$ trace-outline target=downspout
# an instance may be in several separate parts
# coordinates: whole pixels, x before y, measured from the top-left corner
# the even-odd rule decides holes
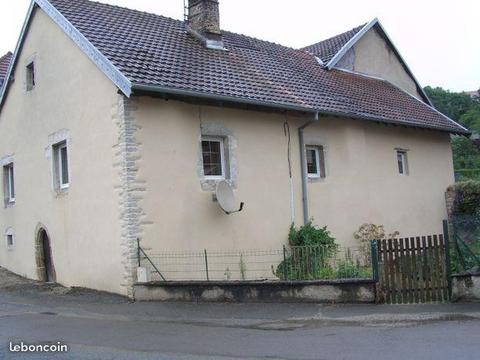
[[[307,169],[306,158],[304,135],[304,129],[311,125],[313,123],[319,121],[319,113],[316,111],[314,119],[307,122],[298,129],[299,135],[300,154],[301,166],[302,188],[302,194],[303,216],[304,224],[308,223],[309,219],[308,198],[308,191],[307,187],[308,179]]]

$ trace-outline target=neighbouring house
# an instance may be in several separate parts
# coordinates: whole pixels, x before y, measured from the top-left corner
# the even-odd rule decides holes
[[[221,30],[218,0],[189,0],[187,21],[183,22],[157,15],[84,0],[33,0],[0,95],[0,154],[4,175],[4,206],[0,213],[0,227],[6,242],[0,248],[0,265],[29,278],[55,281],[70,286],[83,286],[132,296],[137,268],[137,238],[148,251],[216,249],[265,249],[286,245],[290,223],[302,224],[312,217],[318,225],[327,225],[340,244],[354,245],[353,232],[363,223],[382,224],[404,236],[439,233],[446,214],[444,195],[447,186],[454,182],[450,134],[469,134],[468,130],[435,110],[378,19],[343,34],[299,50]],[[226,216],[212,196],[217,182],[225,178],[234,188],[236,199],[245,203],[243,212]]]
[[[476,90],[478,91],[468,91],[464,93],[468,95],[472,98],[479,97],[480,97],[480,90]]]

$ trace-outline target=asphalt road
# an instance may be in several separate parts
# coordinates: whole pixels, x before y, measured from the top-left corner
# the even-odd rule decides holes
[[[67,289],[56,286],[43,285],[17,278],[0,269],[0,359],[149,359],[381,359],[480,359],[480,304],[389,306],[358,305],[342,306],[306,304],[197,304],[173,303],[131,303],[121,297],[78,289]],[[9,342],[30,344],[63,342],[69,346],[69,352],[64,354],[14,353],[9,351]]]

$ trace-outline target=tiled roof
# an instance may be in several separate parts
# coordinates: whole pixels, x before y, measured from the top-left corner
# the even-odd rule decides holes
[[[11,52],[9,52],[1,57],[0,58],[0,87],[1,87],[7,75],[10,63],[12,59],[13,55]]]
[[[303,48],[302,50],[305,50],[313,55],[317,56],[326,64],[339,52],[341,48],[363,28],[364,28],[366,24],[364,24],[353,29],[320,42]]]
[[[207,49],[186,33],[184,22],[152,14],[84,0],[49,0],[53,5],[102,53],[131,81],[135,90],[135,85],[151,85],[178,91],[228,98],[234,101],[246,101],[266,103],[270,106],[292,106],[319,112],[434,129],[464,134],[466,130],[420,101],[387,82],[337,70],[328,71],[322,68],[311,54],[272,43],[229,32],[223,32],[226,51]]]

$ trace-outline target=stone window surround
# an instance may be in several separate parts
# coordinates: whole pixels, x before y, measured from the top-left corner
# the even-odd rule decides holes
[[[52,190],[57,196],[61,196],[67,194],[72,182],[71,171],[71,139],[69,135],[69,131],[66,129],[62,129],[58,131],[49,135],[48,138],[48,145],[46,149],[46,156],[50,163],[51,185]],[[67,147],[68,176],[69,182],[68,186],[63,187],[58,183],[56,166],[54,154],[54,148],[57,144],[65,142]]]
[[[200,127],[200,132],[198,140],[197,174],[200,180],[200,184],[203,191],[214,191],[219,180],[206,178],[204,172],[203,164],[202,141],[203,137],[218,137],[223,138],[224,146],[225,179],[235,188],[238,186],[238,167],[236,153],[237,141],[233,134],[233,132],[222,124],[218,123],[202,123]]]
[[[6,229],[4,235],[5,239],[5,243],[7,250],[12,251],[15,249],[16,242],[15,235],[15,231],[13,230],[14,229],[10,227]],[[13,241],[12,245],[9,245],[8,242],[8,237],[11,236],[12,236]]]
[[[4,203],[4,207],[7,208],[12,207],[15,205],[15,201],[11,201],[8,197],[8,193],[6,188],[7,184],[6,183],[5,174],[2,174],[3,180]],[[8,155],[0,159],[0,165],[2,169],[6,166],[13,163],[14,165],[14,156],[12,155]]]

